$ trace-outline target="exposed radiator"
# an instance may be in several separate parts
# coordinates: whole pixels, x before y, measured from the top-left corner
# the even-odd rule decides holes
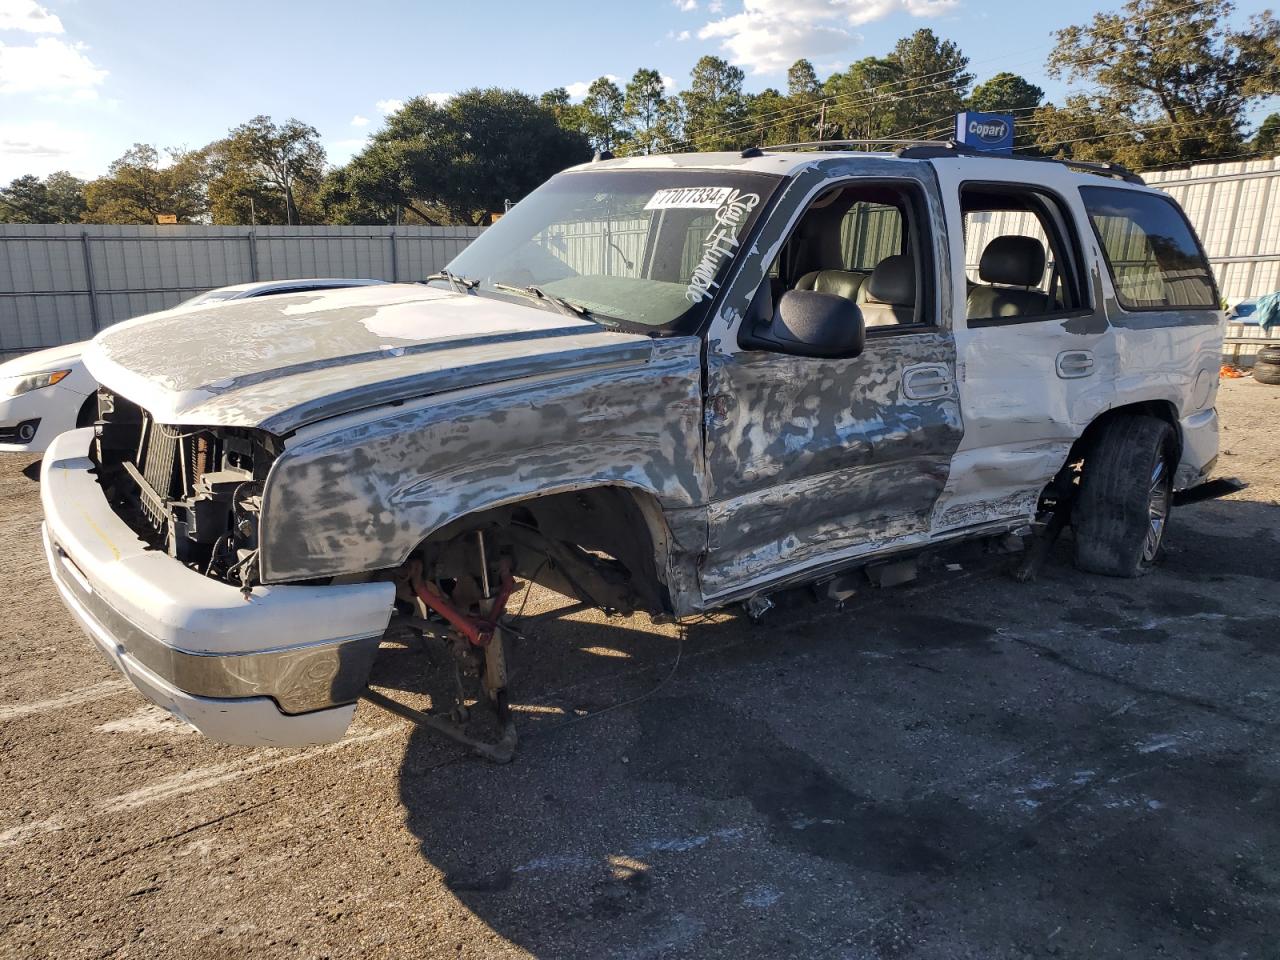
[[[175,495],[174,485],[178,462],[180,435],[178,431],[155,423],[147,416],[144,426],[147,432],[145,451],[143,456],[142,473],[148,484],[162,498],[169,498]],[[151,522],[160,529],[166,524],[168,518],[144,497],[143,508]]]

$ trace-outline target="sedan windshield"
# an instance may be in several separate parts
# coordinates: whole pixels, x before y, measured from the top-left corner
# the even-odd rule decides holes
[[[568,307],[602,323],[687,332],[697,328],[755,222],[781,179],[771,175],[715,170],[614,170],[561,173],[536,190],[487,230],[450,263],[446,274],[479,293],[524,294],[550,308]]]

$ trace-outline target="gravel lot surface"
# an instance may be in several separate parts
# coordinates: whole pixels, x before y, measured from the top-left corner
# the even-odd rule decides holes
[[[4,957],[749,957],[772,958],[1274,957],[1280,954],[1280,639],[1275,610],[1280,567],[1280,390],[1245,380],[1223,384],[1223,473],[1251,484],[1236,496],[1177,510],[1165,566],[1138,582],[1076,574],[1062,543],[1035,585],[1018,585],[1005,575],[1008,558],[974,549],[954,552],[963,570],[940,570],[907,587],[864,591],[842,610],[794,596],[760,626],[735,613],[678,629],[578,612],[545,594],[530,597],[513,680],[523,739],[514,764],[494,767],[365,705],[344,742],[301,752],[217,747],[143,702],[89,645],[56,599],[39,545],[38,485],[29,458],[0,456],[0,564],[6,596],[0,681],[0,952]],[[387,648],[376,672],[382,686],[421,692],[433,659],[423,647]]]

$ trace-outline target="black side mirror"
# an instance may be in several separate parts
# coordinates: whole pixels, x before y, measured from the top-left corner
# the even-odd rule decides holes
[[[865,324],[859,308],[849,300],[837,295],[805,290],[791,290],[783,293],[773,317],[750,335],[742,338],[743,346],[798,356],[821,358],[854,358],[862,353],[865,343]]]

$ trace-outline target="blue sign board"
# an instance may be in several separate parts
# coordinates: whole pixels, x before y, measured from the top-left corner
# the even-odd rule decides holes
[[[1014,142],[1014,120],[1013,115],[969,111],[956,114],[956,140],[980,151],[993,152],[1012,152]]]

